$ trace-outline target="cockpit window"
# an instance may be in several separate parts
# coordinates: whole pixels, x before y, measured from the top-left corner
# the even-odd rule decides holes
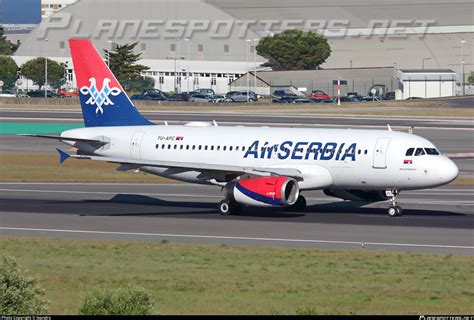
[[[426,154],[431,155],[440,155],[439,151],[437,149],[433,148],[425,148]]]
[[[411,148],[407,150],[406,155],[407,156],[412,156],[414,152],[415,149],[413,148]]]
[[[420,156],[425,155],[425,152],[423,148],[417,148],[415,152],[415,156]]]

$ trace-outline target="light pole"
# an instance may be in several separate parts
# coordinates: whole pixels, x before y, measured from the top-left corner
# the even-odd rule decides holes
[[[466,42],[464,39],[460,41],[461,43],[461,73],[462,79],[461,83],[462,87],[462,91],[463,97],[465,94],[465,82],[464,67],[465,61],[464,63],[463,50],[463,46]]]
[[[249,39],[247,39],[246,42],[246,61],[247,79],[247,87],[246,100],[248,104],[249,102],[249,89],[250,85],[249,80],[250,82],[249,64],[249,44],[251,40]]]
[[[177,58],[175,57],[166,57],[167,60],[174,60],[174,92],[177,93],[177,60],[182,59],[184,60],[186,58],[182,57]]]
[[[45,38],[45,75],[44,92],[45,98],[47,98],[47,94],[48,76],[48,63],[47,65],[48,57],[47,46],[48,40],[49,39]]]
[[[189,95],[190,89],[190,82],[189,84],[190,78],[190,40],[191,39],[187,38],[185,40],[187,43],[187,95]]]
[[[429,58],[423,58],[422,61],[422,68],[424,71],[425,67],[425,61],[433,59],[431,58],[427,57]]]
[[[254,74],[254,89],[255,95],[257,92],[257,52],[256,47],[259,40],[260,39],[254,39],[254,63],[255,67]]]
[[[177,59],[180,59],[180,38],[176,38],[177,44]],[[179,88],[179,93],[181,90],[181,77],[179,77],[180,81],[179,82],[179,86],[178,85],[178,81],[176,82],[176,91]],[[180,65],[178,62],[177,70],[181,71]],[[181,72],[179,72],[179,75],[181,75]],[[175,65],[175,69],[176,71],[176,67]],[[176,59],[175,62],[176,64]],[[176,79],[178,79],[177,77]]]

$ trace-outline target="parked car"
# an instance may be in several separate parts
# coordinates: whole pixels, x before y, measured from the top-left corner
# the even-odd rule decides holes
[[[360,101],[361,101],[363,97],[357,92],[348,92],[346,95],[346,97],[352,99],[350,98],[355,98],[359,100]]]
[[[381,101],[383,100],[380,97],[376,96],[366,96],[368,97],[363,97],[362,101],[366,102]]]
[[[34,91],[30,91],[27,93],[29,97],[36,98],[45,98],[45,91],[43,90],[38,90]],[[47,98],[62,98],[62,96],[50,90],[47,90],[46,95]]]
[[[216,95],[218,96],[213,96],[210,101],[210,102],[215,103],[221,103],[232,102],[232,100],[224,95]]]
[[[195,94],[191,96],[189,100],[191,102],[207,103],[211,102],[212,98],[212,96],[205,94]]]
[[[273,93],[272,98],[272,102],[278,103],[278,101],[283,99],[284,101],[281,103],[287,103],[288,100],[294,100],[299,98],[296,94],[282,90],[275,90]]]
[[[321,99],[326,100],[331,99],[331,97],[321,90],[313,90],[311,94],[311,98]]]
[[[0,97],[10,98],[13,97],[17,97],[17,94],[16,94],[12,92],[7,90],[4,90],[0,92]]]
[[[137,101],[149,101],[153,100],[151,96],[145,95],[133,95],[129,98],[132,100]]]
[[[195,91],[201,94],[205,94],[209,96],[214,96],[215,94],[214,90],[212,89],[205,88],[201,89],[198,89]]]
[[[237,91],[239,92],[235,92],[232,94],[227,96],[231,101],[236,102],[254,102],[258,101],[257,95],[252,91],[249,91],[247,94],[247,91]]]
[[[343,102],[361,102],[362,100],[360,98],[353,96],[350,97],[346,96],[341,96],[340,101]]]
[[[78,91],[73,89],[59,89],[56,93],[64,97],[78,97],[79,95]]]
[[[282,96],[284,97],[275,98],[271,101],[274,103],[292,103],[296,100],[298,100],[298,97],[288,96]]]
[[[396,95],[395,92],[388,92],[384,95],[383,99],[386,100],[394,100],[396,99]]]
[[[405,100],[417,100],[422,99],[424,98],[418,97],[410,97]]]
[[[189,100],[191,96],[186,93],[180,93],[178,94],[172,95],[167,97],[167,100],[170,101],[179,101],[177,102],[189,101]]]
[[[155,95],[162,96],[166,96],[166,94],[162,91],[158,89],[148,89],[142,94],[145,95],[153,96]]]

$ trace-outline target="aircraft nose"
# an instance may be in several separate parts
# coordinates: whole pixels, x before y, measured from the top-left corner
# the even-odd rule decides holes
[[[446,158],[441,168],[440,173],[441,177],[440,177],[446,184],[451,182],[457,178],[459,174],[459,170],[457,166],[451,159],[447,158]]]

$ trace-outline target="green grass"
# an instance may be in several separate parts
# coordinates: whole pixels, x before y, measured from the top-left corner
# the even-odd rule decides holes
[[[171,182],[171,180],[140,172],[131,171],[125,172],[115,170],[119,165],[96,161],[72,159],[68,159],[65,163],[59,164],[59,154],[30,153],[12,152],[4,152],[0,154],[0,181],[7,182],[97,182],[112,183],[121,182],[126,183],[154,183]]]
[[[0,241],[0,252],[16,256],[19,265],[29,270],[46,290],[53,314],[75,314],[84,296],[95,287],[112,288],[128,284],[144,287],[152,293],[155,311],[164,314],[470,314],[474,313],[473,299],[474,295],[474,260],[469,256],[437,255],[406,253],[390,253],[332,250],[235,247],[211,245],[174,244],[166,242],[157,243],[16,238],[2,237]]]

